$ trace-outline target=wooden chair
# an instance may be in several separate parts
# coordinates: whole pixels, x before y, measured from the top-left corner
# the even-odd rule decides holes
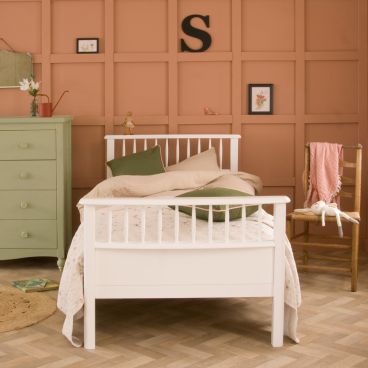
[[[321,222],[321,216],[294,212],[287,215],[287,234],[294,249],[298,247],[303,251],[303,258],[301,263],[297,262],[299,269],[303,270],[307,269],[320,271],[349,273],[351,276],[351,291],[357,291],[358,265],[359,239],[359,224],[352,224],[352,236],[344,236],[340,241],[337,235],[321,235],[311,234],[309,226],[310,222]],[[354,178],[342,176],[342,188],[339,194],[340,198],[352,198],[354,203],[352,212],[345,212],[355,219],[360,220],[361,183],[362,167],[362,146],[359,144],[351,146],[344,145],[343,150],[351,149],[355,151],[355,162],[342,161],[340,164],[345,168],[355,170]],[[305,198],[308,190],[310,163],[310,152],[309,143],[305,147],[305,169],[303,181],[304,187]],[[336,250],[349,251],[349,257],[331,256],[327,256],[323,254],[310,254],[309,249]],[[328,264],[329,265],[312,264],[308,261],[312,259],[320,261],[337,262],[348,262],[349,266],[344,267]],[[301,221],[304,225],[304,231],[295,235],[295,221]],[[353,193],[343,190],[346,185],[355,187]],[[332,217],[326,216],[326,222],[332,222],[336,223],[336,218]],[[341,218],[342,222],[347,223],[347,220]]]

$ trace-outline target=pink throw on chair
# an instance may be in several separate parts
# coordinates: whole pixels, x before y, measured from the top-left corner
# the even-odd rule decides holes
[[[341,188],[341,184],[342,166],[339,165],[340,160],[343,160],[343,149],[342,144],[313,142],[310,145],[310,168],[309,187],[306,200],[304,206],[309,208],[314,203],[320,200],[322,200],[328,203],[335,202],[339,207],[339,197],[335,197]]]

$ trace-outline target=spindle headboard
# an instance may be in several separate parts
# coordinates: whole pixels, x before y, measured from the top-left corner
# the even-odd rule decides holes
[[[126,147],[128,141],[133,142],[132,153],[137,153],[137,142],[143,142],[143,150],[147,150],[149,142],[153,142],[156,146],[159,142],[163,142],[162,153],[165,167],[169,165],[170,154],[169,143],[174,141],[175,147],[175,162],[177,163],[185,159],[203,151],[208,148],[210,148],[214,145],[215,141],[218,142],[218,148],[217,152],[219,160],[219,164],[220,168],[223,168],[223,162],[225,141],[229,141],[230,159],[230,169],[233,173],[238,171],[238,141],[241,137],[240,135],[226,134],[162,134],[158,135],[106,135],[105,139],[107,143],[107,152],[106,157],[108,161],[116,158],[115,141],[120,141],[122,145],[121,150],[122,156],[125,156],[127,151]],[[186,142],[186,154],[181,156],[180,143],[182,141]],[[192,148],[192,141],[197,142],[195,151]],[[206,148],[203,147],[202,143],[205,139],[208,143]],[[107,166],[107,177],[111,176],[110,170]]]

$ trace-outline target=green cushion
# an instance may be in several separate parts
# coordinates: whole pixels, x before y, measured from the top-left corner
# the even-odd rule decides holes
[[[205,188],[196,190],[179,195],[178,197],[227,197],[248,196],[252,195],[247,193],[236,190],[225,188],[216,187],[214,188]],[[224,222],[225,218],[226,206],[224,205],[213,205],[213,222]],[[238,219],[242,217],[242,205],[230,205],[230,220]],[[201,219],[208,221],[209,206],[196,206],[196,218]],[[249,216],[258,210],[258,206],[247,206],[246,209],[246,215]],[[183,206],[179,206],[179,211],[191,215],[192,211],[192,207]]]
[[[161,150],[158,145],[145,151],[140,152],[136,153],[106,162],[111,169],[113,176],[124,175],[152,175],[161,173],[165,172],[165,171],[161,156]]]

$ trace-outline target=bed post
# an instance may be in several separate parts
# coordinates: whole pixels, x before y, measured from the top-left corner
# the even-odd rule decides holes
[[[273,294],[272,328],[271,343],[273,347],[279,347],[283,346],[284,324],[284,298],[285,276],[285,246],[284,241],[285,241],[286,209],[286,204],[274,204],[274,240],[275,244],[274,263]]]
[[[234,137],[230,139],[230,168],[231,172],[238,172],[238,136]]]
[[[84,347],[87,349],[95,349],[95,284],[94,280],[95,274],[95,224],[95,206],[85,205],[84,208],[84,300]]]

